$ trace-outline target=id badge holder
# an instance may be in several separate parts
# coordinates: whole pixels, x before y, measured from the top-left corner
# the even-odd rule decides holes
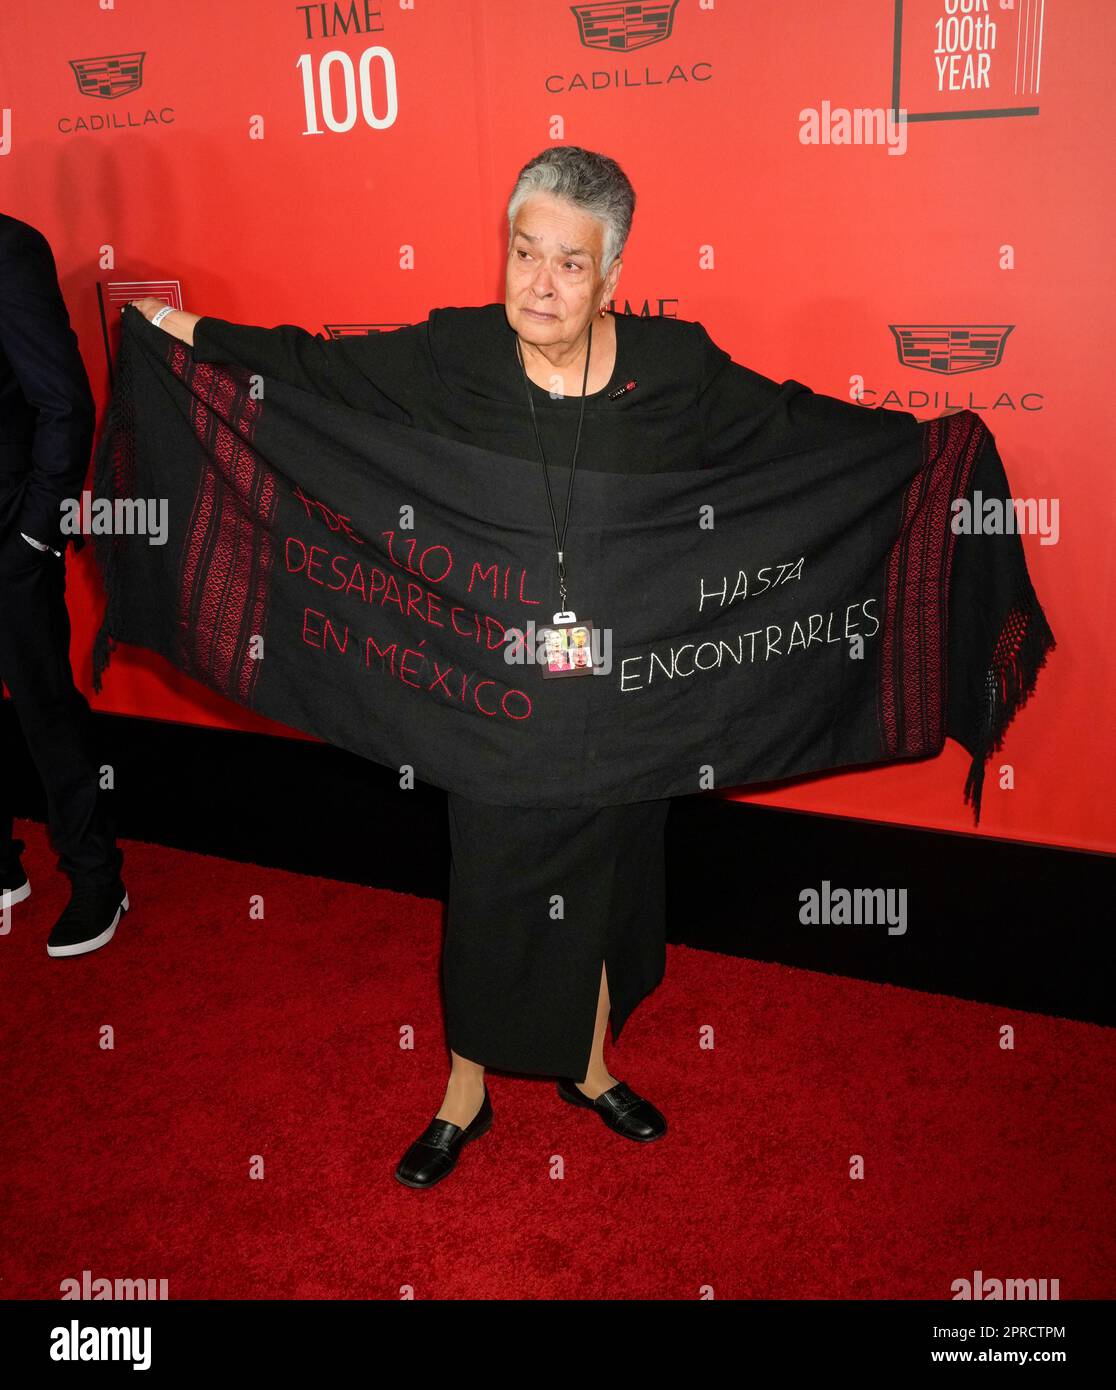
[[[571,612],[556,612],[551,625],[539,627],[537,631],[542,644],[539,660],[544,678],[559,678],[593,674],[592,636],[593,626],[591,621],[579,619]]]

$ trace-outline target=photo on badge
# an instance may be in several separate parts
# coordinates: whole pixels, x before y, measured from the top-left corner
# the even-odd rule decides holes
[[[592,641],[592,623],[585,620],[556,622],[552,625],[537,629],[541,640],[538,658],[544,678],[552,678],[593,674]]]

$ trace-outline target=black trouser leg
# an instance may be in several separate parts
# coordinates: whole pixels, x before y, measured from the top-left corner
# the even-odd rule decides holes
[[[6,872],[12,862],[14,851],[12,817],[9,798],[7,768],[8,759],[6,749],[0,744],[0,872]]]
[[[59,856],[58,866],[76,885],[110,885],[118,878],[122,862],[105,797],[99,794],[99,769],[92,756],[88,738],[89,706],[73,682],[69,656],[70,624],[65,599],[65,560],[33,549],[14,531],[0,537],[0,677],[8,688],[31,755],[46,790],[51,843]],[[8,790],[0,790],[1,852],[11,839],[11,808]]]

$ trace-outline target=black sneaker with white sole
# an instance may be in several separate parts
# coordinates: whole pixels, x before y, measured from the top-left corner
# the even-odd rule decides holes
[[[109,943],[122,916],[130,907],[128,895],[121,881],[107,887],[73,886],[69,903],[56,922],[48,941],[48,954],[53,957],[75,956],[93,951]]]
[[[29,897],[31,892],[30,884],[20,862],[20,856],[26,847],[24,841],[12,840],[7,855],[0,853],[0,926],[6,925],[6,911]]]

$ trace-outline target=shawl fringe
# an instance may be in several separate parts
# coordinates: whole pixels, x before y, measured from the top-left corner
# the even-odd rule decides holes
[[[122,334],[115,366],[114,385],[94,463],[93,492],[95,497],[112,499],[133,496],[136,469],[132,353],[126,334]],[[94,551],[100,571],[106,599],[104,614],[92,645],[92,684],[95,692],[101,693],[103,673],[107,668],[117,644],[115,635],[122,627],[119,574],[123,543],[121,538],[111,535],[93,537]]]
[[[1001,628],[991,663],[985,675],[980,725],[972,762],[964,788],[964,799],[974,807],[974,823],[979,824],[986,762],[1001,747],[1007,730],[1018,710],[1024,706],[1034,690],[1039,672],[1057,643],[1033,588],[1028,584],[1026,596],[1012,605]]]

